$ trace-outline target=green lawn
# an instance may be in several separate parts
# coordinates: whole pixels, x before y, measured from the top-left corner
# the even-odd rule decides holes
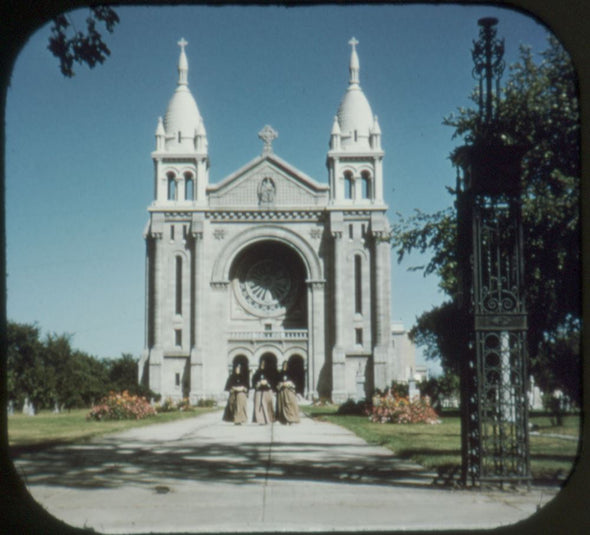
[[[325,406],[323,407],[302,407],[305,414],[343,426],[368,442],[386,447],[402,458],[411,460],[433,470],[442,469],[461,465],[460,419],[455,416],[441,418],[442,424],[385,424],[371,423],[366,416],[336,415],[337,406]],[[532,416],[529,421],[538,427],[539,436],[530,435],[531,469],[533,481],[547,483],[561,483],[571,471],[575,460],[578,448],[578,440],[569,440],[546,435],[567,435],[573,437],[579,436],[579,416],[567,416],[561,427],[552,427],[549,418]]]
[[[457,416],[442,417],[442,424],[411,424],[403,425],[370,423],[366,416],[336,415],[337,406],[314,407],[306,406],[301,409],[307,414],[347,428],[368,442],[385,446],[401,458],[408,459],[434,470],[461,465],[460,440],[460,422]],[[197,408],[189,412],[167,412],[142,420],[104,421],[99,422],[85,420],[89,410],[74,410],[57,414],[50,412],[42,412],[33,417],[20,414],[9,415],[8,424],[9,443],[11,447],[22,447],[82,441],[96,436],[137,427],[192,417],[215,409]],[[578,441],[561,438],[552,435],[579,436],[579,416],[566,416],[561,427],[552,426],[549,417],[532,416],[530,420],[539,436],[530,435],[531,469],[534,481],[560,483],[565,479],[573,467],[578,447]]]
[[[95,436],[153,424],[164,423],[180,419],[193,417],[216,409],[204,408],[195,408],[194,411],[183,412],[179,411],[166,412],[140,420],[100,421],[85,420],[89,409],[82,409],[59,413],[47,412],[43,411],[34,416],[19,414],[10,415],[8,419],[8,430],[9,446],[18,447],[45,444],[74,442],[88,439]]]

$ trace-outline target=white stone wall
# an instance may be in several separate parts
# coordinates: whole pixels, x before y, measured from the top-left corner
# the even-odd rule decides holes
[[[248,358],[252,372],[264,351],[274,352],[279,363],[293,354],[300,354],[305,360],[307,390],[310,396],[317,396],[321,383],[332,377],[328,388],[336,401],[359,397],[360,384],[369,392],[373,387],[388,384],[401,368],[390,340],[389,249],[379,239],[387,225],[384,207],[343,207],[335,212],[326,212],[328,200],[325,189],[293,174],[262,160],[210,190],[211,206],[205,209],[194,206],[188,210],[185,203],[151,207],[152,218],[148,236],[156,236],[156,255],[150,260],[155,279],[153,334],[146,338],[156,340],[156,345],[145,353],[150,372],[149,385],[167,397],[182,396],[182,385],[174,384],[177,372],[188,385],[193,403],[200,398],[224,399],[223,389],[234,357],[240,353]],[[230,276],[232,266],[242,251],[263,241],[295,251],[305,271],[299,284],[306,295],[305,309],[307,336],[305,340],[249,341],[230,340],[229,333],[245,331],[262,332],[269,323],[273,332],[282,329],[281,314],[261,317],[245,307]],[[272,176],[276,186],[273,206],[260,207],[258,189],[262,176]],[[176,314],[176,257],[182,258],[182,312]],[[361,308],[357,310],[356,301],[355,259],[361,258]],[[174,330],[182,331],[182,343],[178,346]]]

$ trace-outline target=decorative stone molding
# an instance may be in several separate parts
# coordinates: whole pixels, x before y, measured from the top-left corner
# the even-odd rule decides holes
[[[322,229],[314,228],[312,229],[311,229],[309,234],[312,239],[319,239],[321,238],[323,233]]]
[[[199,230],[197,231],[193,231],[191,232],[191,236],[196,240],[202,240],[203,236],[203,232]]]
[[[222,240],[225,238],[226,234],[226,230],[222,228],[217,228],[213,230],[213,235],[216,240]]]
[[[265,241],[272,241],[285,244],[294,250],[302,259],[309,279],[323,279],[323,264],[314,248],[302,235],[284,226],[274,225],[270,223],[266,225],[253,225],[239,233],[232,235],[230,239],[226,240],[213,265],[212,276],[213,280],[229,280],[229,270],[237,252],[254,243]]]
[[[165,221],[174,221],[183,220],[190,221],[193,212],[186,211],[186,209],[182,211],[164,211]],[[179,202],[183,202],[185,201],[176,201]],[[187,203],[191,201],[186,201]]]
[[[351,209],[343,208],[344,221],[346,221],[350,218],[370,217],[373,212],[374,214],[374,211],[367,210]]]
[[[211,288],[215,290],[224,290],[228,288],[229,282],[230,281],[211,281],[210,284]]]
[[[325,289],[326,281],[324,280],[309,280],[305,283],[309,286],[314,290],[320,290]]]
[[[343,234],[344,233],[340,230],[335,230],[331,231],[331,233],[332,237],[336,240],[340,240],[342,238]]]
[[[214,212],[207,212],[206,217],[213,221],[252,221],[256,220],[271,221],[312,221],[316,222],[322,220],[324,214],[323,210],[287,210],[283,211],[275,210],[217,210]]]

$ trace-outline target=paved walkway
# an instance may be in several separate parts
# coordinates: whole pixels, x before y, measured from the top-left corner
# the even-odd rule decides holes
[[[80,445],[58,446],[33,453],[20,454],[16,464],[34,498],[53,515],[73,526],[90,527],[105,533],[285,531],[335,530],[462,529],[485,528],[514,523],[529,516],[553,497],[558,489],[534,489],[527,493],[511,493],[446,490],[430,486],[434,476],[417,465],[401,461],[388,450],[368,445],[348,431],[331,424],[303,418],[300,424],[289,426],[234,425],[222,422],[220,411],[191,419],[141,428],[110,435]]]

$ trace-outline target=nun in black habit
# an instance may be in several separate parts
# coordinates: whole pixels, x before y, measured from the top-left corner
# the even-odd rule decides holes
[[[254,401],[253,422],[260,424],[268,424],[275,421],[274,406],[274,401],[273,390],[275,389],[276,373],[266,364],[265,360],[261,360],[259,367],[254,374],[252,380],[252,386],[254,389]]]
[[[277,419],[283,424],[299,423],[299,411],[296,393],[295,379],[290,372],[287,361],[284,361],[282,368],[279,372],[277,384]]]
[[[230,393],[223,417],[224,421],[232,422],[237,425],[247,422],[247,399],[249,388],[249,380],[245,373],[242,372],[242,367],[239,363],[234,366],[233,373],[229,376],[224,389]]]

